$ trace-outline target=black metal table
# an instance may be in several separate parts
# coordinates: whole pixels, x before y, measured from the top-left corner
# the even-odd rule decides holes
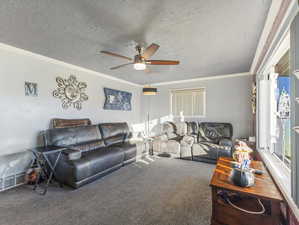
[[[55,175],[55,170],[58,163],[61,157],[62,153],[62,151],[68,149],[66,148],[50,146],[46,146],[48,147],[38,147],[30,149],[29,149],[33,154],[36,160],[36,161],[38,168],[40,168],[41,172],[40,172],[38,177],[37,178],[34,186],[34,190],[37,191],[39,187],[43,190],[42,191],[38,193],[44,196],[47,192],[49,184],[52,180]],[[39,184],[42,178],[44,183],[45,181],[45,186],[43,187]],[[49,156],[54,157],[50,159]]]

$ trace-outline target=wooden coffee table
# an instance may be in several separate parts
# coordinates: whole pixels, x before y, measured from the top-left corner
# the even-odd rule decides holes
[[[261,161],[252,161],[250,167],[264,171],[264,175],[255,175],[255,185],[248,188],[244,188],[236,186],[230,183],[229,176],[232,169],[231,164],[232,159],[230,158],[221,157],[218,161],[212,178],[210,184],[212,191],[212,212],[211,225],[278,225],[280,216],[280,204],[283,200],[283,197],[278,189]],[[222,199],[223,198],[218,194],[222,191],[227,191],[227,193],[236,193],[242,197],[240,201],[235,203],[238,207],[247,209],[251,211],[259,211],[261,207],[257,204],[257,199],[260,199],[266,209],[265,213],[260,215],[256,215],[243,212],[233,207]]]

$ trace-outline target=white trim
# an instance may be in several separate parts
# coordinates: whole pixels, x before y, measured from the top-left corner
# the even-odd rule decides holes
[[[268,151],[258,149],[258,151],[263,161],[278,187],[293,213],[298,221],[299,221],[299,210],[292,197],[291,196],[291,174],[289,169],[285,166],[283,162],[275,157]]]
[[[196,78],[192,79],[180,80],[165,82],[156,83],[152,83],[151,86],[159,86],[168,85],[177,84],[193,82],[205,80],[210,80],[219,79],[230,78],[237,77],[253,75],[248,72],[243,72],[245,73],[239,73],[223,75],[213,76],[209,76]]]
[[[257,73],[260,74],[264,73],[265,70],[269,68],[269,62],[272,62],[272,58],[275,56],[277,51],[283,51],[283,49],[281,48],[285,47],[287,39],[289,42],[288,44],[290,45],[290,41],[289,26],[288,29],[279,37],[278,38],[278,33],[280,33],[280,29],[276,34],[272,44],[271,44],[266,53],[259,68],[258,67]],[[276,44],[275,47],[273,47],[274,43]],[[273,62],[271,66],[270,64],[270,67],[274,65]],[[275,40],[278,40],[276,43]],[[268,68],[265,67],[268,66]]]
[[[286,52],[290,49],[290,33],[288,28],[288,31],[282,36],[277,45],[272,52],[272,56],[271,54],[269,58],[268,56],[268,61],[263,64],[264,65],[259,68],[258,74],[267,74],[271,72],[272,68],[276,67],[275,66]]]
[[[274,43],[276,48],[277,44],[277,40],[281,42],[286,36],[289,30],[289,27],[288,29],[283,31],[282,28],[283,30],[287,24],[288,28],[293,20],[288,20],[291,15],[295,16],[298,11],[298,5],[297,1],[293,0],[292,1],[289,6],[274,36],[272,41],[269,46],[266,53],[265,53],[264,57],[261,62],[261,63],[257,69],[257,74],[261,73],[260,71],[263,69],[269,57],[272,57],[273,53],[273,47]],[[260,54],[266,42],[267,38],[271,31],[271,29],[263,41],[264,37],[258,45],[258,49],[257,49],[255,57],[250,70],[251,73],[254,73],[255,68],[257,65]],[[279,8],[275,15],[274,13],[274,9],[271,9],[272,5],[270,9],[269,11],[269,15],[271,20],[272,25],[274,22],[276,17],[279,10]],[[278,0],[275,1],[273,0],[271,5],[275,4],[273,7],[276,10],[277,4],[276,6]],[[272,21],[273,17],[275,19]],[[271,54],[270,56],[268,55]]]
[[[282,1],[283,0],[272,0],[271,6],[270,6],[266,21],[261,35],[259,40],[255,55],[250,69],[250,73],[253,74],[256,66],[258,62],[259,57],[263,49],[269,34],[270,34],[272,27],[276,18],[277,14],[279,11]]]
[[[71,69],[75,69],[84,72],[94,74],[101,77],[115,81],[127,84],[138,87],[144,87],[144,85],[143,85],[128,81],[118,78],[105,74],[97,72],[96,71],[85,68],[68,63],[49,57],[39,54],[30,51],[5,44],[0,42],[0,49],[12,52],[26,56],[28,56],[33,57],[46,62],[67,67]],[[246,73],[239,73],[223,75],[201,77],[193,79],[181,80],[165,82],[157,83],[153,83],[149,85],[153,86],[159,86],[164,85],[181,83],[185,83],[203,80],[208,80],[219,79],[228,78],[252,75],[248,72],[244,72]]]
[[[258,73],[264,73],[264,71],[270,71],[271,67],[274,67],[288,50],[290,49],[290,32],[288,28],[288,30],[281,38],[278,45],[277,45],[273,51],[273,53],[270,58],[269,56],[269,61],[263,66],[263,70],[262,70]]]
[[[97,75],[103,78],[108,79],[119,82],[139,87],[143,87],[143,85],[138,84],[131,82],[118,78],[112,76],[97,72],[93,70],[88,69],[78,66],[71,64],[55,59],[42,55],[36,53],[30,52],[30,51],[14,47],[13,46],[2,43],[0,43],[0,49],[23,55],[33,57],[46,62],[51,63],[58,65],[67,67],[71,69],[79,70],[79,71]]]

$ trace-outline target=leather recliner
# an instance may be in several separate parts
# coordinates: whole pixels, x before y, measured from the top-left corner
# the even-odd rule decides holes
[[[153,151],[158,154],[163,153],[168,153],[174,155],[179,156],[180,152],[180,145],[178,140],[182,139],[181,138],[176,132],[176,127],[174,123],[172,122],[166,122],[162,124],[162,134],[155,137],[154,136],[153,145]]]
[[[45,131],[43,137],[44,135],[45,146],[54,146],[68,148],[62,151],[61,159],[58,162],[55,172],[55,178],[59,183],[68,185],[74,188],[78,188],[99,178],[110,172],[136,160],[136,144],[130,144],[129,140],[131,135],[127,123],[103,123],[97,125],[50,129]],[[55,160],[57,156],[53,155],[49,155],[51,160]]]
[[[207,162],[211,163],[215,163],[219,157],[231,157],[232,153],[233,143],[232,144],[233,129],[232,125],[229,123],[227,123],[201,122],[199,128],[198,143],[193,144],[192,149],[192,159],[194,160]]]
[[[197,122],[191,121],[190,122],[186,122],[187,124],[187,135],[193,137],[194,139],[194,143],[197,143],[198,142],[199,132],[199,124]]]
[[[185,122],[173,122],[167,121],[162,124],[162,135],[157,136],[154,138],[153,145],[153,151],[157,153],[157,154],[162,153],[166,153],[170,154],[174,157],[180,158],[183,159],[191,159],[191,148],[194,142],[194,138],[190,136],[187,135],[187,123]]]

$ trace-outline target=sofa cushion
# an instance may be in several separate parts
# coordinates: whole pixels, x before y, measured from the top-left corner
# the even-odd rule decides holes
[[[123,143],[125,138],[125,134],[120,134],[113,136],[106,139],[103,140],[105,140],[105,144],[108,146],[115,144],[121,144]]]
[[[231,147],[233,146],[233,143],[231,139],[225,138],[223,138],[219,140],[219,145]]]
[[[132,144],[128,142],[125,142],[127,143],[113,145],[114,149],[116,147],[122,149],[120,150],[124,152],[124,161],[126,161],[135,157],[136,157],[137,152],[137,148],[135,144]]]
[[[74,168],[74,177],[75,181],[79,181],[94,175],[103,171],[119,164],[122,164],[124,160],[124,152],[119,149],[119,148],[106,147],[101,149],[82,153],[82,155],[81,159],[72,161],[71,162]]]
[[[102,123],[104,124],[99,124],[99,127],[103,138],[105,143],[107,146],[118,143],[123,143],[129,135],[129,129],[127,123]]]
[[[201,138],[205,139],[207,141],[215,143],[218,143],[221,138],[227,138],[231,139],[233,135],[233,129],[231,124],[229,123],[219,123],[205,122],[200,124],[200,132]]]
[[[222,156],[230,157],[231,155],[231,147],[227,146],[223,146],[209,142],[202,142],[197,145],[201,146],[204,151],[207,152],[207,157],[213,159],[217,159]]]
[[[82,154],[81,155],[81,151],[72,149],[65,149],[67,150],[63,150],[62,153],[63,154],[67,157],[68,160],[76,160],[80,159]]]
[[[55,146],[64,146],[75,145],[79,143],[89,142],[93,141],[100,140],[102,139],[101,134],[97,125],[93,125],[89,126],[83,126],[77,127],[49,129],[50,130],[45,131],[44,136],[45,144],[46,146],[50,145]]]
[[[81,143],[74,145],[68,146],[68,148],[78,150],[82,152],[90,151],[98,149],[105,147],[104,141],[100,140],[96,140],[98,141],[94,141]]]
[[[162,126],[162,133],[167,135],[168,140],[169,139],[174,138],[178,136],[176,133],[176,127],[174,123],[172,122],[166,121],[168,122],[163,123]]]
[[[197,122],[189,122],[190,131],[190,135],[198,135],[198,126]]]
[[[185,122],[177,122],[175,123],[176,129],[176,134],[182,136],[187,135],[187,130],[188,132],[187,127],[187,123]]]
[[[91,125],[91,123],[90,119],[63,119],[55,118],[57,119],[52,119],[51,123],[52,125],[51,129],[52,128],[62,128],[71,127],[86,126]]]

